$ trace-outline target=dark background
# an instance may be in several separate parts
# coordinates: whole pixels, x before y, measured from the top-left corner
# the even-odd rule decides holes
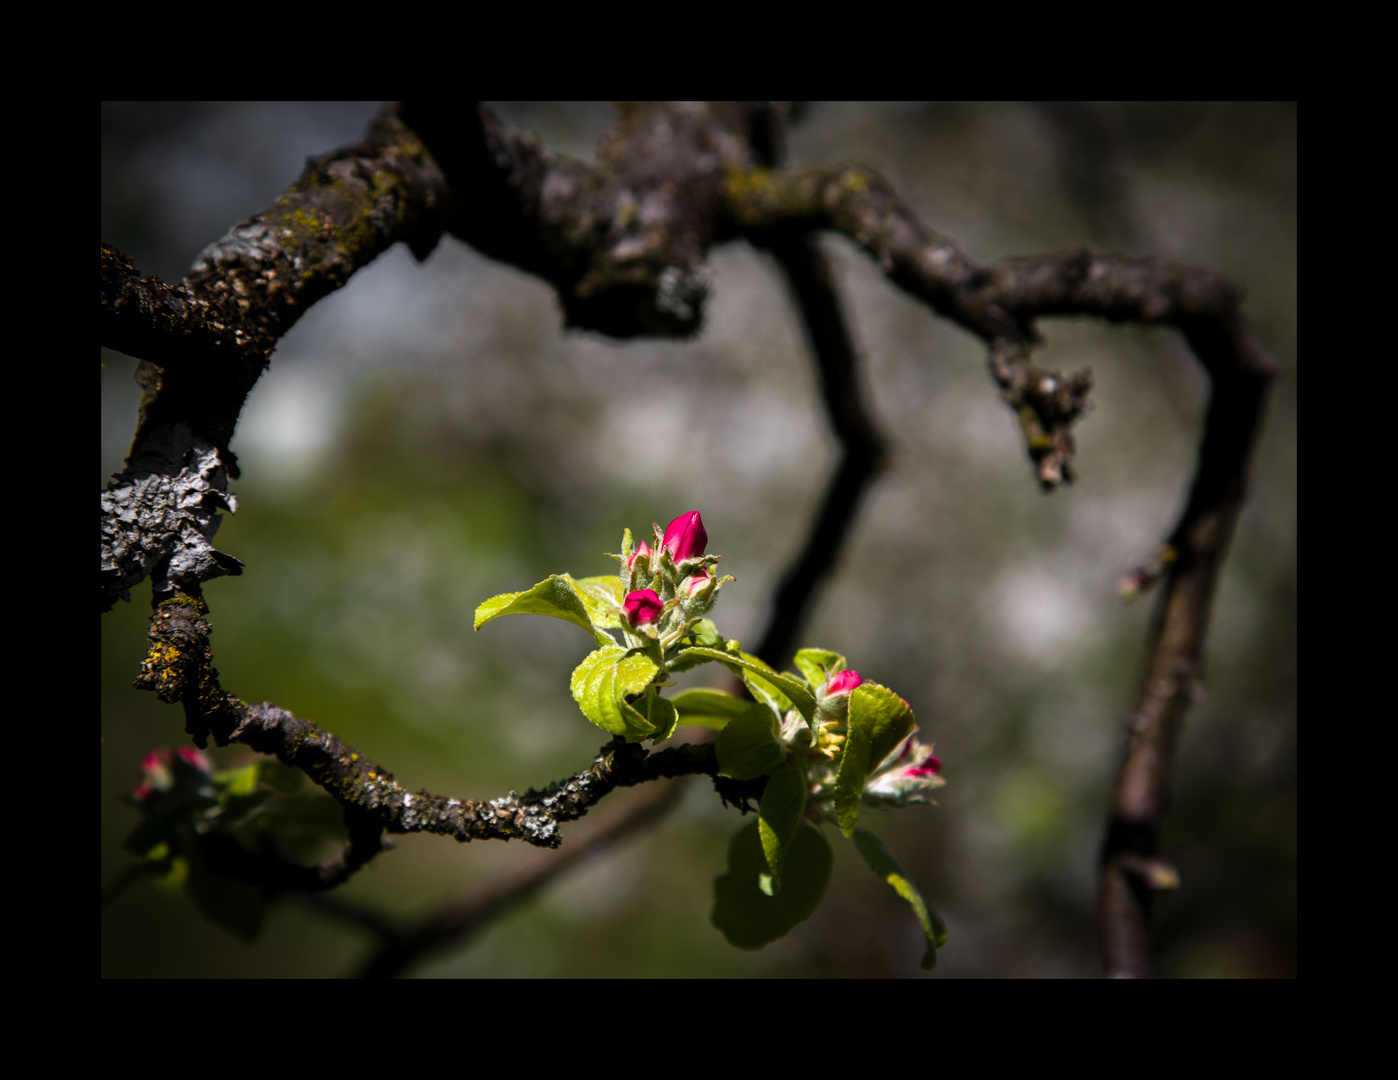
[[[592,645],[580,630],[552,619],[504,619],[473,635],[475,604],[553,573],[607,574],[622,533],[699,508],[730,583],[713,615],[726,635],[755,644],[776,579],[800,546],[837,458],[808,357],[773,264],[741,243],[715,252],[705,333],[693,343],[618,342],[561,332],[557,300],[545,285],[447,239],[424,265],[397,247],[312,310],[286,337],[248,403],[233,443],[244,470],[216,544],[248,564],[244,576],[207,585],[222,685],[247,701],[269,700],[329,729],[389,768],[408,789],[484,799],[572,774],[606,739],[576,712],[567,677]],[[1173,333],[1051,320],[1037,363],[1096,372],[1095,409],[1079,424],[1078,482],[1050,496],[1039,493],[1013,416],[998,400],[980,344],[897,291],[847,241],[826,239],[865,358],[864,385],[895,450],[800,641],[847,652],[854,667],[903,694],[946,763],[940,802],[873,823],[950,926],[938,975],[1087,976],[1097,974],[1094,865],[1121,733],[1142,668],[1152,600],[1123,605],[1116,582],[1157,548],[1184,502],[1207,384]],[[1165,975],[1291,976],[1296,966],[1296,121],[1294,105],[817,104],[789,136],[791,165],[859,162],[883,172],[922,218],[980,261],[1073,248],[1167,257],[1224,273],[1247,288],[1246,316],[1283,365],[1255,460],[1253,487],[1223,579],[1207,651],[1206,700],[1189,714],[1164,844],[1184,884],[1156,905],[1157,952]],[[918,974],[919,932],[907,909],[837,836],[833,890],[812,920],[759,954],[733,951],[708,924],[713,879],[741,819],[698,781],[659,828],[594,861],[419,974],[506,976],[656,975],[878,976]],[[379,103],[105,104],[102,110],[102,238],[132,255],[141,271],[178,281],[203,246],[276,199],[311,156],[360,140]],[[368,945],[363,934],[293,901],[277,906],[250,947],[203,921],[180,894],[145,885],[121,896],[103,916],[104,975],[332,975],[349,971]],[[149,590],[103,618],[102,884],[131,863],[118,845],[137,817],[123,801],[149,748],[184,742],[182,713],[130,688],[144,650]],[[406,919],[484,885],[533,850],[410,836],[340,890],[345,897]],[[612,116],[607,105],[499,103],[499,113],[561,151],[587,157]],[[135,424],[134,360],[104,350],[102,480],[119,467]],[[249,757],[237,748],[214,753],[221,765]]]

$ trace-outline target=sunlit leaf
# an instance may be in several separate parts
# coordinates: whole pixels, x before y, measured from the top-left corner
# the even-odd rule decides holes
[[[615,644],[611,636],[606,634],[602,626],[594,623],[591,612],[600,610],[603,600],[593,593],[580,589],[579,583],[566,574],[553,575],[526,591],[499,595],[483,602],[475,611],[474,627],[477,631],[487,622],[506,614],[540,614],[563,619],[588,630],[600,645]]]
[[[847,665],[846,658],[842,655],[829,650],[806,648],[798,651],[794,658],[795,665],[813,687],[820,687],[835,671],[844,670]]]
[[[815,711],[815,701],[811,692],[799,679],[777,672],[762,660],[749,654],[696,646],[687,653],[722,662],[742,678],[756,694],[772,698],[771,703],[782,713],[787,707],[794,706],[809,723]],[[770,694],[770,690],[778,691],[780,698]]]
[[[911,707],[894,692],[878,684],[866,681],[850,692],[848,729],[835,786],[835,801],[838,823],[847,837],[851,835],[857,823],[862,793],[870,770],[883,761],[914,728],[914,716]]]
[[[572,693],[582,712],[595,725],[630,742],[636,742],[656,735],[657,725],[626,701],[628,697],[641,694],[659,670],[654,661],[642,651],[625,649],[613,643],[594,650],[573,672],[571,683]],[[678,718],[668,701],[671,711],[666,717],[667,722]]]

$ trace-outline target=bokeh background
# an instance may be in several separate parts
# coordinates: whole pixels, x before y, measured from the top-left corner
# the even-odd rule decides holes
[[[704,334],[691,343],[613,341],[561,331],[558,301],[545,285],[446,238],[424,265],[396,247],[315,308],[287,335],[248,402],[233,443],[244,471],[216,544],[245,562],[246,574],[209,583],[216,662],[226,689],[317,721],[387,767],[409,788],[481,799],[571,775],[606,739],[577,714],[567,677],[591,646],[581,630],[553,619],[511,618],[471,632],[475,604],[565,569],[578,576],[611,572],[621,532],[699,508],[731,583],[714,615],[726,635],[755,643],[776,581],[801,544],[838,456],[792,307],[770,260],[739,243],[715,251]],[[1144,662],[1152,598],[1124,606],[1116,583],[1168,534],[1186,495],[1207,384],[1175,334],[1075,321],[1045,321],[1041,365],[1096,372],[1095,408],[1078,426],[1077,483],[1050,496],[1039,493],[1013,417],[997,398],[979,343],[897,291],[846,241],[828,238],[875,414],[896,448],[800,640],[847,653],[854,667],[906,696],[946,764],[941,803],[874,822],[951,930],[936,976],[1096,976],[1094,867],[1121,734]],[[1296,116],[1293,104],[815,104],[789,134],[790,165],[860,162],[884,173],[923,219],[981,261],[1074,248],[1168,257],[1224,273],[1247,288],[1246,316],[1283,365],[1254,463],[1253,488],[1222,582],[1207,653],[1206,700],[1189,714],[1164,844],[1184,883],[1156,906],[1155,936],[1162,972],[1176,976],[1289,976],[1296,970]],[[430,976],[918,976],[919,932],[908,910],[837,836],[833,888],[814,918],[760,953],[733,951],[708,924],[713,882],[741,818],[693,780],[678,809],[656,828],[596,858],[476,937],[414,969]],[[102,237],[166,280],[179,280],[204,245],[275,200],[310,157],[359,140],[380,103],[123,103],[102,106]],[[105,976],[327,976],[350,972],[369,947],[363,932],[297,901],[277,904],[251,946],[202,920],[181,894],[145,884],[120,896],[102,915],[102,965]],[[148,749],[184,743],[182,713],[130,688],[144,650],[149,586],[102,619],[102,885],[132,862],[119,845],[138,817],[123,800]],[[406,837],[340,891],[346,899],[405,921],[483,887],[536,852],[523,846]],[[588,158],[613,115],[605,104],[498,103],[499,113],[560,151]],[[130,357],[103,351],[101,482],[121,466],[139,401]],[[214,753],[221,766],[248,759],[234,747]]]

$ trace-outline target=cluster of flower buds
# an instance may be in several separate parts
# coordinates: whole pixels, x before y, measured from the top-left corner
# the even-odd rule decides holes
[[[145,804],[174,789],[176,782],[175,768],[177,760],[206,776],[212,773],[212,764],[206,754],[192,747],[182,747],[175,750],[161,748],[151,751],[141,762],[141,782],[130,797],[136,804]]]
[[[868,779],[861,801],[867,806],[886,809],[920,803],[932,803],[931,792],[946,784],[940,776],[942,761],[933,751],[933,745],[918,742],[915,729],[879,766]]]
[[[672,520],[664,530],[653,523],[655,548],[643,542],[633,551],[623,550],[620,574],[625,593],[621,608],[623,619],[630,630],[646,636],[659,638],[667,645],[680,636],[686,623],[707,613],[713,607],[718,589],[732,576],[718,578],[712,570],[719,556],[704,554],[708,538],[698,511],[690,511]]]

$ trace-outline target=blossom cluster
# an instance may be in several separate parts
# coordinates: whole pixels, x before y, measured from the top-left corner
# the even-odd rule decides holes
[[[674,518],[664,530],[653,523],[655,548],[643,542],[636,548],[616,556],[622,563],[620,574],[625,592],[620,608],[624,624],[634,635],[659,639],[668,645],[682,634],[687,623],[706,614],[713,606],[719,588],[733,577],[718,578],[712,569],[719,556],[705,554],[708,536],[698,511],[691,511]]]
[[[940,776],[942,763],[930,744],[919,743],[913,731],[867,780],[862,800],[866,806],[882,809],[889,809],[913,804],[933,802],[931,792],[946,783]]]
[[[864,683],[862,676],[854,669],[844,669],[830,675],[822,686],[816,688],[817,720],[817,743],[808,754],[814,761],[812,798],[809,809],[812,818],[833,817],[833,782],[839,767],[839,757],[846,739],[850,693]],[[930,744],[921,743],[916,737],[917,727],[882,762],[878,763],[866,780],[861,800],[865,806],[877,809],[890,809],[907,805],[933,803],[931,792],[945,784],[940,775],[942,763]],[[804,728],[793,722],[791,731],[799,736]]]

